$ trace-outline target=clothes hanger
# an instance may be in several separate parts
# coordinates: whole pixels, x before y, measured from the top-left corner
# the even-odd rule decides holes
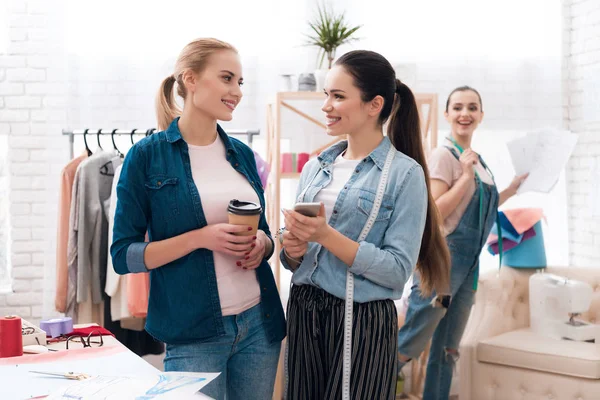
[[[114,174],[109,167],[110,164],[112,167],[112,161],[110,160],[103,164],[100,168],[100,174],[106,176],[114,176]],[[100,140],[101,130],[103,129],[99,129],[97,133],[97,143],[99,148],[103,151],[103,148],[101,147]]]
[[[138,129],[134,129],[131,131],[130,138],[132,145],[136,144],[135,143],[133,138],[135,133],[137,130]]]
[[[83,136],[85,147],[87,151],[88,157],[92,155],[92,152],[89,147],[87,141],[87,136],[89,129],[85,129],[83,135]]]
[[[122,152],[118,149],[114,140],[114,136],[118,129],[114,129],[111,133],[111,139],[114,149],[121,158],[125,157],[124,156]]]
[[[104,150],[103,149],[100,143],[100,138],[99,140],[101,133],[102,135],[101,130],[100,128],[97,133],[97,143],[100,150]]]

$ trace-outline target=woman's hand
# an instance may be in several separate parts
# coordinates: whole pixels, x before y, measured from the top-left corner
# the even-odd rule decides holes
[[[266,251],[267,247],[270,243],[270,241],[266,234],[262,230],[258,230],[255,243],[254,242],[252,249],[248,253],[244,255],[241,260],[237,262],[237,265],[245,269],[254,269],[258,267],[261,263],[265,256]]]
[[[474,166],[478,163],[479,159],[478,154],[471,149],[466,149],[460,156],[459,160],[461,164],[463,175],[472,178],[474,177]]]
[[[308,242],[299,239],[290,232],[286,230],[283,234],[283,243],[282,245],[287,255],[295,259],[301,259],[306,253],[308,249]]]
[[[247,232],[253,229],[248,226],[227,224],[217,224],[209,225],[196,231],[200,237],[195,242],[195,248],[205,248],[212,251],[222,253],[233,256],[239,259],[243,259],[256,245],[257,236],[239,236],[234,234],[237,233]]]
[[[331,227],[327,224],[324,205],[321,202],[321,208],[317,217],[308,217],[292,210],[283,210],[285,218],[285,229],[298,239],[305,242],[315,242],[319,243],[329,234]]]

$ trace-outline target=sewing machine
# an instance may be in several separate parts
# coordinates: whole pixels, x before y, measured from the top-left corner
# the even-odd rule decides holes
[[[531,330],[541,335],[557,339],[565,339],[579,341],[595,341],[596,335],[600,333],[600,325],[595,325],[576,319],[581,313],[588,311],[592,298],[593,290],[591,286],[585,282],[568,279],[557,275],[542,273],[537,273],[530,276],[529,285]]]

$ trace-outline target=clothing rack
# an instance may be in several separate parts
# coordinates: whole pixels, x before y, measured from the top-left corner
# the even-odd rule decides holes
[[[87,129],[87,134],[90,135],[105,135],[109,136],[116,135],[128,135],[132,137],[135,135],[143,135],[147,136],[157,131],[156,127],[146,130],[134,129],[130,130],[112,129]],[[226,130],[227,135],[246,135],[247,137],[248,144],[252,149],[253,137],[260,135],[260,129],[254,130]],[[70,158],[74,158],[74,136],[83,136],[86,130],[82,129],[76,130],[69,130],[63,129],[61,134],[69,136],[70,152]]]

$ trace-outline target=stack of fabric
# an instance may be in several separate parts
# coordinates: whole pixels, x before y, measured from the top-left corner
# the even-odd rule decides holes
[[[502,265],[518,268],[542,268],[546,267],[546,258],[542,228],[543,210],[538,208],[520,208],[518,209],[505,210],[499,212],[499,219],[502,241]],[[493,255],[497,255],[500,251],[499,238],[497,234],[498,230],[497,224],[495,223],[487,243],[489,252]]]

